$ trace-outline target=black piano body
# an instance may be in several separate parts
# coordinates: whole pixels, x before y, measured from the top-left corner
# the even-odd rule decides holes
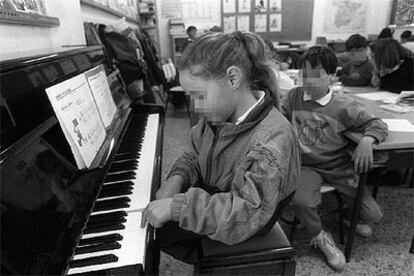
[[[103,48],[96,46],[73,50],[51,53],[0,62],[1,108],[0,160],[1,170],[1,274],[63,275],[69,272],[86,232],[92,233],[97,226],[111,226],[106,215],[103,222],[101,216],[92,216],[94,211],[105,210],[109,213],[125,213],[115,205],[116,212],[112,212],[111,206],[119,197],[124,199],[133,192],[132,181],[124,176],[123,183],[128,182],[126,196],[122,195],[123,190],[113,185],[105,185],[106,180],[112,176],[111,184],[119,184],[113,178],[117,168],[127,169],[121,165],[133,163],[134,168],[146,163],[152,163],[145,170],[152,167],[148,199],[152,199],[160,181],[163,126],[164,122],[162,110],[159,106],[132,106],[119,73],[106,61]],[[44,89],[83,73],[99,65],[104,66],[117,109],[115,117],[107,132],[105,140],[93,162],[96,168],[91,170],[78,170],[69,145],[64,135]],[[155,273],[157,265],[154,261],[153,239],[154,230],[148,226],[145,230],[144,244],[136,244],[144,254],[143,260],[134,264],[99,270],[95,274]],[[139,160],[142,140],[149,139],[144,137],[149,116],[156,118],[154,134],[154,158],[150,160]],[[125,215],[114,217],[118,225],[123,226]],[[116,259],[110,261],[116,263],[117,253],[106,254]],[[123,155],[129,157],[128,163],[124,163]],[[102,246],[102,244],[92,243],[86,246]],[[99,223],[91,226],[92,220]],[[113,201],[105,201],[106,196]],[[78,267],[83,265],[76,261]],[[84,247],[84,251],[90,248]]]

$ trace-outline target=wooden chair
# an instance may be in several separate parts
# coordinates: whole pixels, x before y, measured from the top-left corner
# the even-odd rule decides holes
[[[250,239],[241,243],[231,246],[206,238],[201,241],[201,257],[196,269],[199,274],[208,275],[255,275],[259,274],[264,275],[295,275],[295,269],[294,251],[288,239],[277,221],[280,215],[289,202],[293,198],[294,192],[281,201],[277,209],[268,224],[258,233]]]
[[[343,202],[338,191],[332,186],[327,184],[323,184],[321,187],[320,191],[322,196],[329,194],[333,194],[335,196],[336,202],[336,209],[326,211],[326,212],[319,214],[321,218],[322,217],[328,216],[332,215],[336,213],[338,214],[338,219],[340,235],[340,242],[344,244],[344,234],[343,230],[344,226],[343,221]],[[295,216],[292,222],[288,220],[283,218],[283,220],[282,221],[292,226],[289,235],[289,239],[292,243],[294,233],[297,227],[300,222]]]

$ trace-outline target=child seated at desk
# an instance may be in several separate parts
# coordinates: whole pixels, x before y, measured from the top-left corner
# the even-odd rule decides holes
[[[372,64],[368,58],[367,49],[367,40],[362,36],[358,34],[354,34],[348,38],[345,44],[346,49],[348,53],[350,60],[344,64],[339,77],[339,81],[341,81],[343,85],[348,86],[365,86],[369,85],[371,80],[373,68]]]
[[[196,110],[206,115],[191,131],[191,150],[180,157],[172,167],[166,181],[156,194],[157,200],[150,202],[143,214],[143,223],[147,222],[157,228],[157,242],[161,250],[187,263],[197,263],[197,246],[201,238],[206,237],[231,245],[244,241],[253,236],[265,226],[273,215],[280,201],[295,190],[300,166],[298,142],[291,124],[273,105],[278,105],[277,88],[263,40],[255,34],[240,31],[231,33],[210,33],[204,34],[191,44],[184,52],[178,65],[181,86],[194,97]]]
[[[311,243],[321,249],[330,265],[337,270],[343,269],[345,264],[344,254],[337,248],[331,234],[323,230],[317,208],[321,201],[320,187],[324,182],[335,187],[343,197],[348,206],[352,206],[356,195],[358,180],[358,173],[366,171],[372,166],[373,160],[372,144],[382,142],[387,136],[387,127],[385,123],[369,114],[360,106],[346,96],[333,94],[329,87],[337,66],[337,58],[329,48],[322,46],[313,46],[300,57],[298,61],[303,73],[303,84],[289,93],[287,99],[282,104],[282,110],[297,131],[301,148],[302,160],[301,174],[294,200],[295,215],[313,237]],[[368,223],[377,222],[382,218],[382,210],[369,193],[365,191],[362,199],[360,219],[356,232],[367,237],[372,235],[372,229]],[[349,143],[344,134],[347,131],[360,131],[363,135],[352,158],[348,154]]]
[[[402,91],[414,91],[414,61],[410,51],[402,46],[397,40],[390,38],[376,40],[369,45],[371,52],[371,56],[374,66],[374,73],[371,81],[374,86],[390,92],[399,93]]]

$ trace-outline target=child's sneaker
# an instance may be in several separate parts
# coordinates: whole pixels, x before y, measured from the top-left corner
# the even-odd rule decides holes
[[[341,271],[344,267],[346,262],[345,257],[341,250],[337,247],[330,233],[326,232],[322,230],[318,235],[311,240],[311,244],[318,247],[322,251],[326,258],[329,265],[333,267],[335,269]]]
[[[368,224],[358,223],[356,226],[356,230],[355,230],[357,234],[363,237],[367,238],[371,238],[373,235],[373,231],[372,227]],[[344,224],[348,227],[352,226],[351,225],[351,224],[348,220],[344,220]]]

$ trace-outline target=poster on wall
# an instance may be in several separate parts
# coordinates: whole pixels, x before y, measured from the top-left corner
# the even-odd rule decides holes
[[[272,12],[280,12],[282,11],[282,7],[281,0],[269,0],[269,10]]]
[[[254,30],[254,32],[266,32],[266,14],[262,14],[258,15],[255,15]]]
[[[393,3],[394,9],[392,10],[390,23],[393,24],[400,25],[404,25],[413,24],[414,22],[414,0],[393,0]]]
[[[15,10],[19,12],[30,13],[34,13],[43,15],[47,15],[45,6],[43,0],[11,0],[10,2],[15,9]]]
[[[235,13],[235,0],[223,0],[223,13]]]
[[[361,33],[365,32],[366,18],[366,14],[368,1],[362,0],[333,0],[331,1],[327,1],[327,3],[324,14],[325,16],[323,29],[324,33]]]
[[[267,10],[267,0],[255,0],[255,11],[258,12],[266,12]]]
[[[282,28],[282,14],[270,14],[269,19],[269,31],[272,32],[281,32]]]
[[[237,18],[237,30],[240,31],[249,31],[250,27],[250,23],[249,16],[247,15],[239,15]]]
[[[239,0],[238,3],[238,12],[241,13],[248,13],[250,12],[250,8],[251,2],[250,0]]]
[[[235,21],[235,16],[224,16],[223,19],[223,29],[225,33],[228,32],[232,32],[236,30]]]

